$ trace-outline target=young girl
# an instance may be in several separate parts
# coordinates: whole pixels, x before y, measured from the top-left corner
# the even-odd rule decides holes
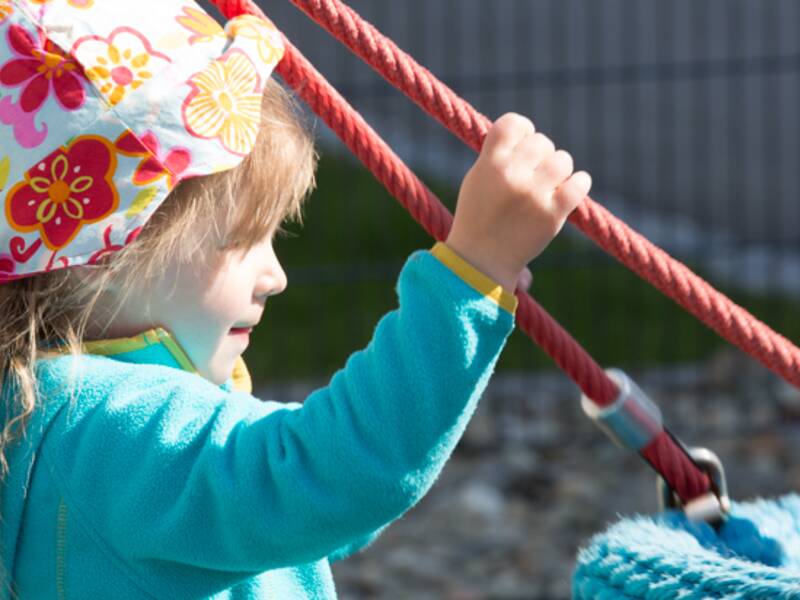
[[[302,201],[312,187],[315,153],[290,96],[267,77],[281,56],[280,38],[269,23],[249,16],[230,20],[224,31],[193,3],[182,0],[139,1],[135,11],[91,0],[0,0],[0,148],[0,176],[6,215],[0,219],[0,373],[2,377],[2,598],[335,598],[330,563],[363,548],[414,505],[433,484],[469,421],[513,324],[514,290],[527,264],[543,250],[590,187],[591,180],[525,118],[509,113],[493,124],[480,155],[461,185],[454,223],[447,241],[410,255],[397,283],[399,306],[380,320],[370,344],[300,405],[253,398],[242,355],[251,329],[262,319],[267,297],[282,292],[288,282],[271,246],[283,220],[299,218]]]

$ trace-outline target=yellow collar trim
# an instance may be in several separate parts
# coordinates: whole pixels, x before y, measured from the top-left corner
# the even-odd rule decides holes
[[[182,369],[197,374],[197,370],[182,348],[167,330],[161,327],[156,327],[135,336],[103,340],[87,341],[82,344],[82,351],[89,354],[112,355],[139,350],[155,344],[163,344],[167,349]]]
[[[160,326],[145,331],[134,336],[99,340],[84,341],[81,346],[83,353],[109,356],[141,350],[150,346],[160,344],[168,351],[181,369],[193,373],[198,373],[191,360],[177,341],[168,330]],[[235,363],[232,374],[233,389],[252,394],[252,380],[243,358],[239,356]],[[53,356],[67,353],[66,347],[57,345],[41,352],[41,356]]]

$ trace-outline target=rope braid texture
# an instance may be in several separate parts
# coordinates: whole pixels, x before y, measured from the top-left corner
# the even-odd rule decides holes
[[[285,53],[276,70],[289,85],[367,167],[386,188],[435,239],[444,241],[452,223],[452,215],[433,193],[426,187],[363,119],[284,36]],[[516,291],[519,304],[516,314],[517,323],[595,403],[601,406],[611,405],[618,395],[618,388],[591,356],[527,293]],[[665,430],[640,452],[643,458],[660,474],[684,502],[706,493],[710,488],[709,478],[672,439]],[[264,15],[251,0],[211,0],[227,19],[242,14]],[[449,104],[455,119],[468,124],[470,111],[463,108],[466,103],[460,100]],[[483,116],[481,142],[490,122]]]
[[[800,387],[800,349],[718,291],[684,265],[650,242],[588,197],[568,219],[600,247],[684,308],[720,335],[754,357],[795,386]],[[479,151],[492,121],[481,114],[349,7],[336,0],[290,0],[299,8],[444,126],[475,151]]]

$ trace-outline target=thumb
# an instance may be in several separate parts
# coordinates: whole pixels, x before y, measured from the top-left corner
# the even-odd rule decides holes
[[[531,285],[533,280],[533,276],[531,272],[528,268],[524,268],[521,272],[518,279],[516,289],[517,289],[523,292],[527,292]]]

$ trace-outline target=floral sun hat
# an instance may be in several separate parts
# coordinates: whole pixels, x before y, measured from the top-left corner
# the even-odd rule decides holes
[[[260,125],[262,88],[285,51],[280,33],[269,20],[247,15],[229,20],[224,28],[191,0],[0,0],[0,191],[5,205],[0,221],[0,283],[46,271],[96,262],[102,255],[119,250],[134,239],[146,221],[180,180],[233,168],[251,151]]]

